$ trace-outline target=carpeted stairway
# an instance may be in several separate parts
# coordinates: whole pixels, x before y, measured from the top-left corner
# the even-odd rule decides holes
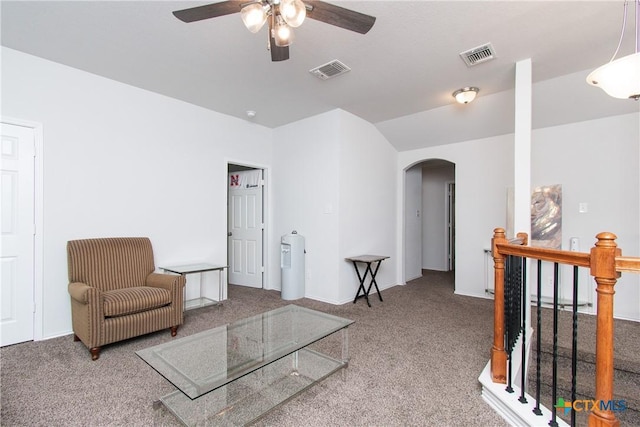
[[[614,400],[624,400],[627,408],[615,412],[622,426],[640,426],[640,355],[638,351],[638,323],[619,320],[615,320],[616,343],[614,353]],[[578,332],[577,371],[576,380],[577,400],[593,400],[595,395],[595,315],[578,314]],[[566,311],[559,313],[558,364],[557,389],[556,397],[571,402],[571,314]],[[552,332],[552,310],[543,308],[543,336],[541,346],[540,391],[542,404],[551,409],[556,402],[552,402],[553,339]],[[536,346],[534,333],[530,364],[528,393],[535,397],[536,387]],[[576,426],[587,426],[589,411],[576,411]],[[571,415],[559,408],[556,414],[570,424]],[[533,325],[536,322],[534,313]]]

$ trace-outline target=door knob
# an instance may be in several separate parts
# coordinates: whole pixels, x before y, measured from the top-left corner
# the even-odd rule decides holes
[[[232,232],[228,232],[227,236],[228,234],[228,237],[232,236]]]

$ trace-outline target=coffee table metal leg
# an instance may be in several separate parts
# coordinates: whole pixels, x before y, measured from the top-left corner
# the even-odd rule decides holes
[[[298,374],[299,376],[299,356],[298,351],[297,351],[293,353],[292,366],[292,370],[291,375],[297,376]]]
[[[342,377],[343,381],[347,381],[347,369],[349,362],[350,357],[349,356],[349,340],[348,327],[342,329],[342,347],[341,358],[344,365],[342,369]]]
[[[175,419],[169,408],[166,407],[162,401],[158,399],[153,401],[152,405],[153,415],[153,426],[162,426],[168,423],[175,424]]]
[[[218,270],[219,274],[219,297],[218,301],[221,305],[223,298],[223,269],[219,269],[221,270]]]

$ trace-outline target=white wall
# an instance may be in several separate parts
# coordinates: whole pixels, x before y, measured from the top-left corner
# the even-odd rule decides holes
[[[448,261],[447,237],[448,235],[447,218],[446,218],[448,183],[455,180],[455,166],[451,164],[440,167],[434,167],[424,166],[422,174],[422,209],[423,213],[422,218],[423,223],[422,236],[422,269],[445,271],[449,270]]]
[[[347,112],[340,111],[341,128],[340,165],[339,269],[339,302],[347,302],[353,299],[358,288],[358,279],[352,263],[346,262],[344,258],[363,254],[384,255],[392,258],[382,262],[376,277],[376,282],[380,290],[396,285],[396,272],[401,264],[401,259],[394,259],[396,251],[396,203],[398,203],[396,164],[397,152],[373,125]]]
[[[513,134],[495,137],[402,152],[398,156],[398,174],[404,174],[406,169],[417,163],[430,159],[443,159],[455,164],[456,199],[456,268],[455,273],[456,293],[473,296],[484,297],[484,249],[489,247],[494,228],[506,226],[506,204],[507,188],[513,185]],[[399,204],[399,209],[404,209],[404,199]],[[399,194],[403,194],[403,190],[399,188]]]
[[[396,236],[395,232],[396,174],[396,152],[371,124],[341,110],[336,110],[280,127],[274,131],[273,198],[277,210],[274,214],[274,230],[276,237],[295,229],[306,238],[306,274],[305,297],[337,304],[348,302],[355,294],[358,284],[353,266],[345,261],[344,257],[367,253],[395,256]],[[396,260],[383,263],[377,278],[380,289],[395,285]],[[272,283],[280,283],[279,260],[272,259]],[[272,251],[279,251],[279,242],[273,242]]]
[[[562,214],[562,245],[564,250],[569,250],[569,239],[577,236],[580,240],[580,252],[588,252],[597,240],[595,236],[600,232],[608,231],[618,235],[617,244],[627,256],[640,256],[640,189],[638,185],[640,166],[640,114],[628,114],[606,118],[535,130],[532,141],[532,186],[561,184],[563,197]],[[614,309],[616,317],[640,320],[640,275],[628,274],[623,275],[617,282]],[[595,283],[585,271],[581,271],[581,280],[588,279],[580,289],[579,299],[593,303],[597,300],[595,290]],[[562,270],[561,291],[566,299],[571,297],[571,270]],[[579,203],[587,203],[588,212],[579,214]],[[552,294],[552,288],[545,289],[547,281],[543,279],[543,296]]]
[[[602,231],[612,231],[618,236],[617,242],[627,256],[640,256],[640,160],[640,114],[635,113],[535,130],[532,134],[532,186],[555,184],[563,184],[563,246],[567,250],[569,237],[580,237],[581,251],[588,252],[595,242],[595,235]],[[497,137],[398,153],[398,168],[401,175],[407,167],[426,159],[439,158],[456,163],[456,218],[457,224],[456,293],[483,296],[483,249],[489,247],[493,228],[506,226],[506,189],[513,185],[513,134]],[[624,274],[616,286],[615,317],[640,321],[640,275]],[[578,205],[581,201],[588,203],[589,213],[578,214]],[[590,295],[581,293],[581,298],[596,302],[592,284]]]
[[[281,236],[295,230],[305,238],[306,256],[306,273],[305,295],[309,298],[330,302],[337,301],[338,268],[336,257],[338,252],[339,208],[339,156],[340,150],[339,111],[335,110],[309,119],[296,122],[274,130],[272,187],[273,193],[273,228],[275,238],[270,250],[279,256],[273,258],[271,264],[271,272],[273,288],[280,289],[280,277],[279,240]]]
[[[421,165],[416,165],[407,170],[404,176],[404,198],[405,202],[404,213],[404,230],[402,234],[404,237],[404,272],[405,282],[418,278],[422,276],[423,260],[423,223],[422,176],[423,170]]]
[[[457,243],[456,293],[484,297],[484,249],[489,246],[493,228],[506,225],[506,189],[513,185],[513,134],[397,153],[371,125],[339,109],[273,130],[2,47],[2,115],[43,124],[44,145],[43,296],[42,318],[44,338],[70,333],[71,325],[67,280],[66,243],[69,239],[109,236],[147,235],[154,245],[156,265],[199,260],[226,263],[226,160],[264,166],[271,170],[269,196],[270,259],[266,287],[279,289],[279,237],[295,228],[307,238],[307,297],[335,303],[348,302],[357,287],[354,271],[343,257],[369,251],[393,256],[382,267],[377,281],[382,289],[406,280],[403,261],[410,248],[403,246],[405,214],[404,169],[433,157],[456,163]],[[607,230],[616,233],[624,255],[640,256],[639,138],[640,130],[638,113],[533,131],[532,185],[562,183],[565,197],[564,237],[579,236],[584,251],[591,245],[596,232]],[[617,286],[616,316],[640,320],[640,277],[625,274]],[[575,214],[577,202],[589,202],[589,214]],[[602,174],[603,164],[615,165]]]
[[[271,130],[198,107],[2,47],[2,116],[42,123],[44,135],[44,163],[43,296],[43,338],[71,333],[71,319],[67,283],[66,242],[72,239],[111,236],[149,236],[154,247],[156,266],[198,260],[226,263],[226,157],[267,165],[271,163]]]

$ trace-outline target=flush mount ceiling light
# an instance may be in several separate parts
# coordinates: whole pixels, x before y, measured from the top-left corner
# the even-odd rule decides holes
[[[635,53],[616,59],[615,58],[621,45],[625,30],[628,6],[628,1],[624,1],[624,12],[621,36],[615,52],[610,62],[598,68],[588,75],[587,82],[591,85],[602,88],[609,95],[615,98],[626,99],[630,98],[636,100],[640,99],[640,52],[638,51],[640,42],[640,31],[639,27],[640,15],[640,0],[634,0],[635,6]]]
[[[463,104],[467,104],[473,101],[480,90],[476,87],[467,87],[460,89],[456,90],[452,95],[456,100],[459,103]]]
[[[289,47],[293,40],[293,28],[299,27],[307,17],[365,35],[372,27],[377,18],[318,0],[309,0],[305,2],[301,0],[228,0],[206,5],[172,12],[176,17],[184,22],[193,22],[240,12],[243,23],[250,32],[257,33],[268,21],[268,48],[271,52],[272,61],[281,61],[289,59]]]

